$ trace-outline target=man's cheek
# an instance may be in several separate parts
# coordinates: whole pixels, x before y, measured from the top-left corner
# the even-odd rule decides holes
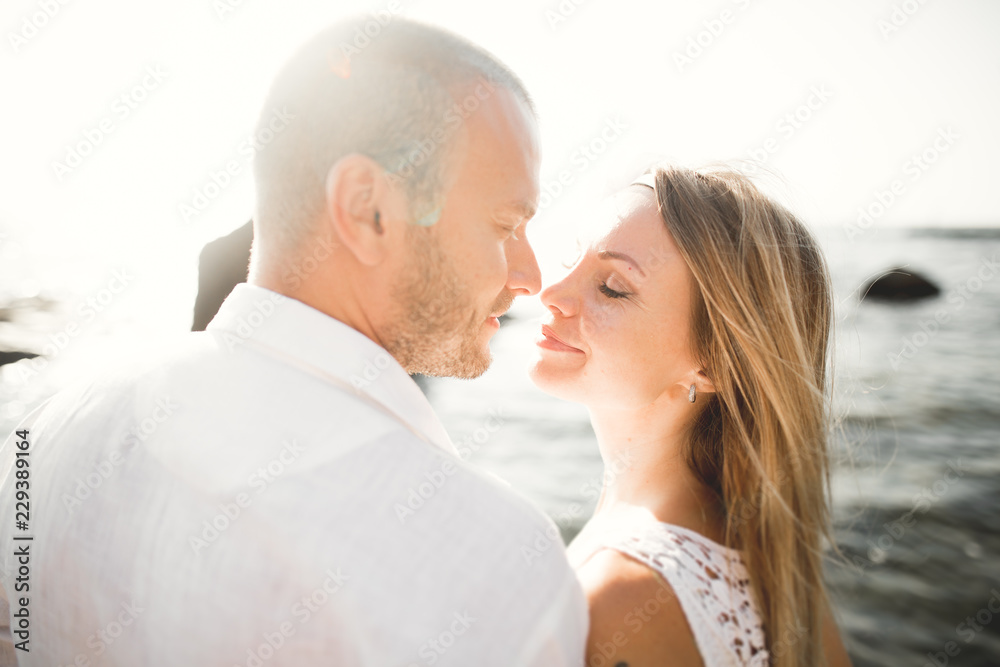
[[[509,272],[511,265],[508,260],[507,253],[503,245],[493,244],[492,248],[488,250],[484,249],[481,255],[481,285],[484,292],[491,293],[494,301],[503,290],[509,279]]]

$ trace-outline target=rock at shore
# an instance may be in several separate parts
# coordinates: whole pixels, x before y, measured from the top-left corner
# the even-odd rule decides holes
[[[37,357],[37,354],[21,351],[0,351],[0,366],[14,363],[23,359],[29,359]]]
[[[934,297],[940,295],[940,288],[927,278],[916,272],[897,267],[892,269],[871,281],[863,288],[862,299],[895,302],[901,302],[914,301]]]
[[[198,291],[194,311],[192,331],[203,331],[218,311],[222,303],[236,285],[246,281],[253,237],[252,221],[246,223],[229,234],[205,245],[199,257],[199,268]]]

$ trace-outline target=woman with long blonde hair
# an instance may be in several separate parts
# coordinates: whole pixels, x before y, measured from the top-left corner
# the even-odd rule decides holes
[[[832,308],[830,282],[823,257],[811,234],[793,214],[761,193],[744,175],[729,169],[699,170],[658,167],[615,196],[606,231],[588,248],[566,279],[545,289],[540,297],[552,315],[538,340],[539,355],[530,374],[543,391],[587,405],[607,471],[596,513],[568,549],[587,595],[592,615],[587,664],[593,667],[663,665],[849,665],[849,660],[831,616],[823,579],[823,538],[829,536],[826,371]]]

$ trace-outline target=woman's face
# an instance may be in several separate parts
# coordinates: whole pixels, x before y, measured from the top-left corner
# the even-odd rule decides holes
[[[627,409],[647,406],[658,400],[687,400],[688,389],[699,367],[691,350],[691,313],[693,277],[658,213],[653,190],[643,186],[632,186],[613,197],[593,241],[566,278],[542,291],[541,299],[552,315],[536,342],[539,354],[530,371],[533,381],[547,393],[584,404]]]

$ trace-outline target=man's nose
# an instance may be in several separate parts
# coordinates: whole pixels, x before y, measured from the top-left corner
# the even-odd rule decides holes
[[[541,273],[534,252],[526,238],[509,242],[507,248],[508,272],[507,288],[516,296],[527,296],[537,294],[541,288]]]

